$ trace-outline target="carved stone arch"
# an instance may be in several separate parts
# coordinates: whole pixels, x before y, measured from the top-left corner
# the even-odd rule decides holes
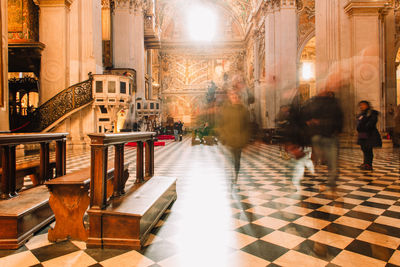
[[[305,37],[302,42],[298,44],[297,61],[297,63],[299,63],[301,58],[302,53],[305,47],[312,38],[316,37],[316,33],[314,28],[313,30],[308,33]]]

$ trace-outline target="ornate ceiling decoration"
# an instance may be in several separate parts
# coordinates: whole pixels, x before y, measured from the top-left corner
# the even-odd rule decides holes
[[[219,8],[221,8],[233,18],[241,28],[241,32],[244,33],[248,24],[248,19],[253,9],[257,2],[262,0],[198,0],[194,1],[182,0],[158,0],[158,5],[157,10],[159,17],[159,21],[161,29],[166,29],[175,17],[177,13],[181,12],[185,12],[185,7],[191,4],[196,3],[206,4],[210,5],[214,5]]]

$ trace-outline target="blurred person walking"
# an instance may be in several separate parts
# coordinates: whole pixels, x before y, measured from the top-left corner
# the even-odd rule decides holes
[[[327,185],[333,189],[335,188],[338,175],[338,165],[339,145],[338,134],[341,133],[343,126],[343,112],[335,96],[334,92],[327,90],[321,92],[310,100],[305,106],[303,112],[304,120],[307,127],[307,132],[312,144],[313,152],[317,161],[326,162],[328,169],[328,178]]]
[[[358,143],[361,147],[363,154],[363,164],[360,165],[360,168],[364,170],[372,170],[373,168],[372,164],[374,155],[373,154],[373,147],[382,147],[382,142],[381,137],[378,130],[376,126],[378,119],[379,112],[373,109],[368,101],[363,100],[359,102],[360,113],[357,117],[357,121]]]
[[[297,96],[288,108],[286,115],[286,121],[281,130],[283,136],[282,140],[286,151],[292,163],[292,171],[291,176],[293,185],[295,186],[297,191],[300,191],[300,181],[304,176],[306,168],[313,175],[315,174],[314,165],[311,159],[311,154],[310,141],[307,134],[307,127],[305,121],[304,122],[303,108],[299,100],[299,96]]]
[[[250,115],[247,109],[243,103],[237,91],[232,90],[228,92],[228,101],[222,108],[217,128],[221,142],[228,147],[232,155],[232,159],[234,167],[235,172],[234,183],[237,182],[240,169],[240,162],[242,150],[248,143],[250,138]]]

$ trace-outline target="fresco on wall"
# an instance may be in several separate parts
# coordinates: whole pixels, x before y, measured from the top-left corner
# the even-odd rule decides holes
[[[39,23],[38,8],[33,2],[33,0],[8,0],[8,39],[11,41],[38,41],[39,33]]]
[[[195,127],[201,125],[208,117],[207,111],[209,107],[207,101],[207,95],[211,84],[215,84],[217,97],[222,94],[229,84],[229,80],[235,73],[243,73],[244,57],[244,52],[235,52],[215,56],[202,54],[163,54],[161,61],[161,69],[162,73],[161,86],[161,93],[163,105],[163,118],[165,121],[167,117],[172,117],[175,121],[181,120],[185,123],[187,127]]]
[[[22,0],[8,0],[8,31],[11,32],[22,32],[23,28],[23,19]]]

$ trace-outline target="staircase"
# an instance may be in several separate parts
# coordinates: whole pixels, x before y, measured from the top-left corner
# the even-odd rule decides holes
[[[69,87],[60,92],[37,108],[33,114],[29,122],[23,125],[13,132],[48,132],[50,131],[61,122],[76,112],[89,105],[93,102],[92,89],[92,76],[90,73],[89,79]]]

